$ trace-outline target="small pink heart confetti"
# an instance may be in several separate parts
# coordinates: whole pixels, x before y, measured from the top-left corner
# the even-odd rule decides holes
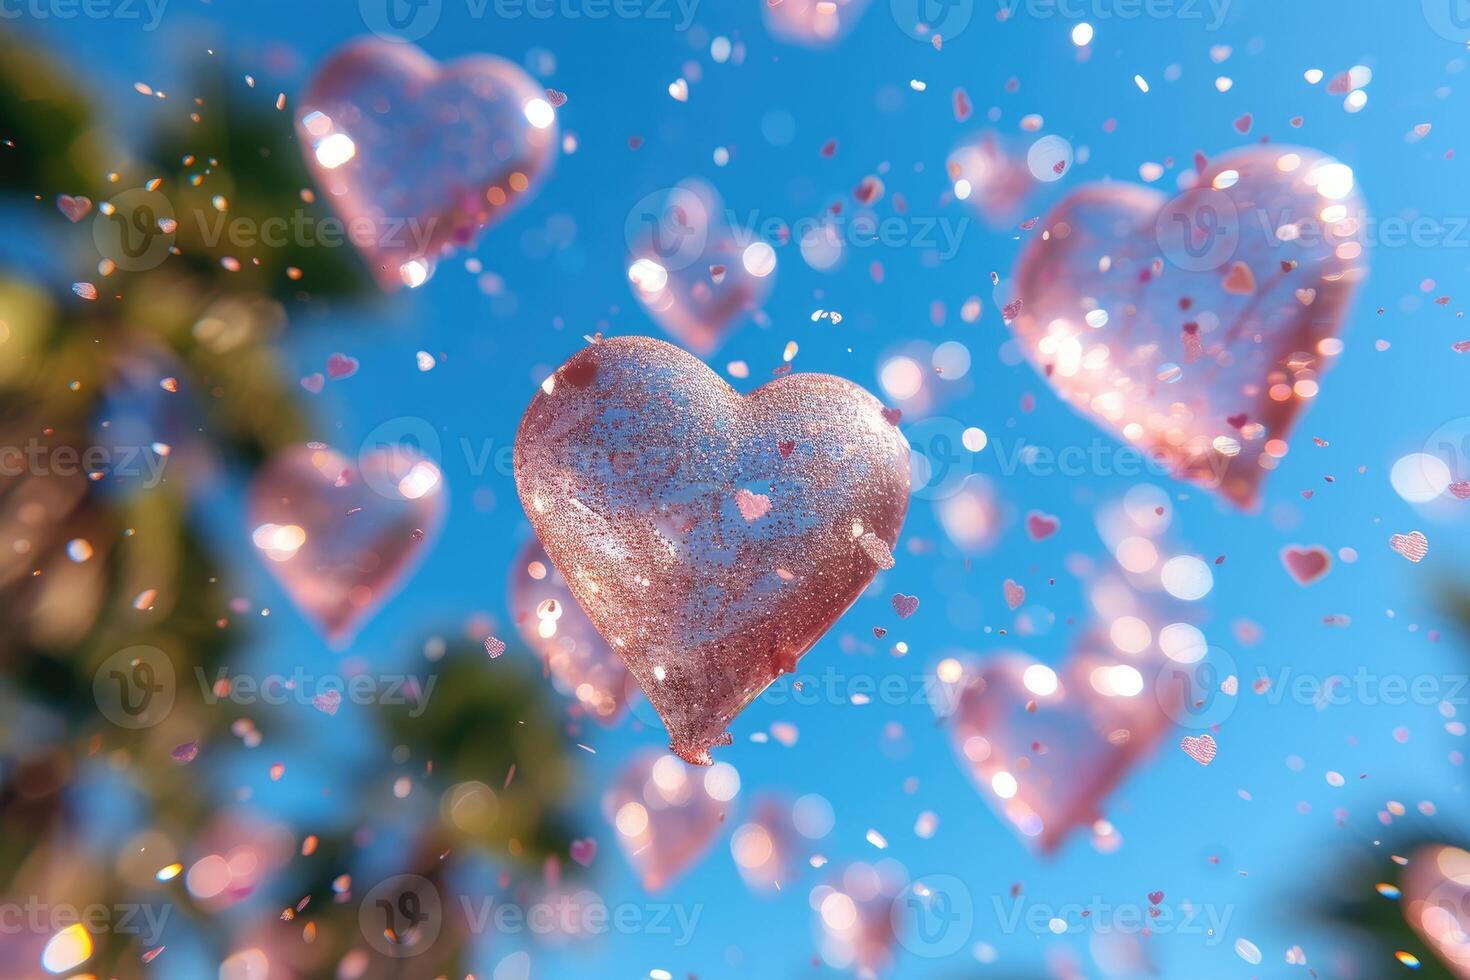
[[[318,394],[323,390],[325,379],[324,375],[319,372],[315,372],[300,379],[301,387],[312,394]]]
[[[919,597],[897,593],[892,598],[892,606],[900,618],[906,618],[914,613],[919,606]]]
[[[1280,552],[1281,561],[1288,572],[1300,585],[1309,585],[1321,578],[1331,569],[1331,558],[1329,552],[1321,546],[1302,547],[1295,545],[1289,545]]]
[[[89,213],[92,207],[92,201],[84,196],[74,196],[62,194],[57,197],[57,208],[73,223],[77,223]]]
[[[1253,295],[1256,290],[1256,281],[1250,266],[1240,261],[1236,261],[1231,267],[1228,273],[1222,282],[1222,288],[1228,293],[1236,295]]]
[[[886,628],[879,626],[873,626],[872,631],[875,638],[880,639],[886,636],[887,632]]]
[[[1198,736],[1186,736],[1181,739],[1180,745],[1184,752],[1197,762],[1203,766],[1209,765],[1215,757],[1217,752],[1217,744],[1211,735],[1205,734]]]
[[[1428,548],[1427,538],[1421,531],[1415,530],[1407,534],[1393,534],[1389,540],[1389,547],[1411,562],[1419,564],[1427,554]]]
[[[341,691],[332,689],[317,694],[313,697],[312,704],[315,709],[329,716],[335,716],[341,704]]]
[[[356,358],[339,353],[334,353],[329,356],[327,363],[327,376],[333,380],[339,380],[353,376],[359,368],[359,362]]]
[[[1151,905],[1159,906],[1162,902],[1165,894],[1162,890],[1148,893],[1148,899]]]
[[[1239,683],[1237,676],[1232,674],[1226,677],[1221,684],[1221,692],[1232,697],[1237,695]]]
[[[753,523],[761,518],[770,510],[771,502],[767,495],[754,493],[747,489],[741,488],[736,492],[735,497],[736,504],[742,516],[747,523]]]
[[[1052,515],[1045,514],[1039,511],[1031,511],[1026,517],[1026,525],[1028,534],[1033,540],[1038,541],[1045,539],[1057,531],[1060,525],[1059,519]]]
[[[585,838],[572,841],[569,848],[571,859],[583,867],[589,867],[595,856],[597,849],[597,842],[591,838]]]
[[[1024,602],[1026,594],[1025,588],[1011,579],[1006,579],[1003,584],[1003,589],[1006,603],[1009,609],[1015,610]]]
[[[499,658],[508,648],[504,642],[493,636],[487,636],[484,642],[484,648],[491,659]]]
[[[186,764],[193,761],[197,756],[199,752],[199,743],[196,741],[181,744],[175,747],[171,752],[171,757],[174,762],[181,764]]]

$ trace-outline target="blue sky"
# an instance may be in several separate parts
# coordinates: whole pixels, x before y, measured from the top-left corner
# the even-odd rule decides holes
[[[1037,215],[1084,180],[1137,180],[1141,163],[1173,160],[1164,187],[1198,150],[1212,156],[1263,135],[1316,148],[1350,164],[1373,216],[1429,219],[1428,240],[1371,247],[1368,277],[1342,331],[1346,346],[1253,515],[1162,476],[1151,480],[1172,498],[1180,547],[1225,560],[1192,616],[1235,660],[1243,682],[1280,671],[1431,677],[1448,689],[1464,670],[1459,638],[1434,603],[1437,588],[1455,577],[1467,505],[1417,508],[1396,493],[1388,477],[1394,461],[1467,426],[1459,287],[1470,251],[1470,181],[1457,142],[1467,94],[1464,47],[1437,33],[1418,5],[1262,0],[1024,3],[1003,23],[986,0],[940,51],[905,34],[885,0],[873,0],[849,37],[823,51],[771,39],[754,0],[702,0],[685,31],[671,2],[668,17],[568,18],[569,0],[547,19],[443,0],[441,19],[418,43],[441,60],[483,50],[514,59],[569,98],[559,122],[578,139],[530,202],[485,235],[472,252],[505,286],[488,296],[460,261],[445,261],[426,287],[359,308],[331,308],[288,331],[284,357],[297,376],[319,370],[334,350],[360,358],[360,372],[305,400],[320,439],[350,450],[379,426],[407,416],[437,429],[453,501],[445,531],[412,581],[361,633],[352,651],[373,663],[427,670],[412,645],[429,629],[455,630],[481,611],[505,623],[505,572],[526,533],[509,468],[495,466],[538,382],[595,331],[663,335],[633,299],[626,277],[625,218],[637,200],[690,176],[708,180],[735,211],[796,222],[841,199],[882,166],[888,199],[902,193],[912,216],[964,224],[952,251],[905,243],[852,250],[840,268],[819,272],[784,245],[764,324],[743,322],[709,361],[750,363],[749,390],[796,340],[795,370],[838,373],[877,391],[879,360],[907,344],[961,341],[973,359],[965,379],[938,385],[932,415],[989,432],[992,447],[963,461],[995,484],[1009,521],[992,549],[967,556],[947,539],[926,496],[912,502],[899,561],[803,661],[801,669],[877,677],[923,675],[948,654],[1016,649],[1058,665],[1087,619],[1082,587],[1067,571],[1067,556],[1107,557],[1091,514],[1138,482],[1125,476],[1004,473],[998,450],[1024,442],[1056,449],[1112,439],[1058,402],[1035,372],[1006,352],[1007,331],[990,299],[992,271],[1006,276],[1020,248],[1020,231],[991,229],[945,195],[948,152],[988,126],[1023,143],[1055,133],[1078,152],[1068,176],[1039,190],[1024,215]],[[848,860],[898,859],[913,877],[948,873],[963,882],[976,912],[969,942],[938,961],[899,950],[893,975],[1036,975],[1064,949],[1095,977],[1086,934],[1006,927],[1014,884],[1032,907],[1143,905],[1152,890],[1224,917],[1220,936],[1161,932],[1142,942],[1165,976],[1286,976],[1285,949],[1299,943],[1310,965],[1334,976],[1346,947],[1293,911],[1312,881],[1381,832],[1376,815],[1390,800],[1433,803],[1447,820],[1466,814],[1455,738],[1436,704],[1384,704],[1357,693],[1328,708],[1252,695],[1245,684],[1208,770],[1167,744],[1112,797],[1107,813],[1125,837],[1120,853],[1098,855],[1080,834],[1049,861],[1032,856],[973,789],[927,705],[756,703],[734,725],[735,744],[716,756],[739,768],[745,805],[761,790],[826,796],[837,820],[818,848],[831,862],[766,899],[744,890],[723,834],[707,858],[659,899],[702,910],[689,944],[646,933],[610,936],[588,951],[538,951],[536,976],[595,970],[599,975],[806,976],[815,950],[808,893]],[[358,4],[170,0],[155,31],[141,18],[37,19],[29,7],[16,25],[59,50],[116,114],[120,134],[154,108],[131,89],[136,81],[179,92],[188,56],[210,46],[253,68],[263,90],[299,93],[310,65],[366,27]],[[348,712],[302,721],[324,739],[293,762],[296,789],[259,782],[257,802],[303,821],[331,816],[318,788],[372,773],[384,749],[343,735],[359,730]],[[248,656],[265,671],[330,655],[247,554],[238,488],[206,507],[214,534],[241,556],[240,590],[275,610]],[[627,724],[589,734],[598,753],[579,760],[585,816],[602,845],[592,882],[610,904],[647,900],[601,819],[598,800],[624,760],[659,736]],[[1277,552],[1289,542],[1355,549],[1359,557],[1305,589],[1283,571]],[[1355,113],[1302,74],[1317,67],[1329,78],[1359,64],[1372,70],[1366,107]],[[999,589],[1006,577],[1026,584],[1039,636],[997,636],[1015,624]],[[1414,566],[1387,549],[1388,534],[1413,529],[1429,536],[1430,557]],[[1031,509],[1059,516],[1060,532],[1033,543],[1020,520]],[[800,726],[795,747],[749,741],[779,720]],[[744,64],[714,64],[709,45],[719,35],[744,44]],[[477,967],[486,976],[521,940],[496,936]],[[920,595],[921,611],[899,624],[887,602],[895,591]],[[1079,18],[1096,30],[1086,59],[1069,38]],[[1231,626],[1246,618],[1262,627],[1257,645],[1240,645]],[[1254,969],[1233,951],[1240,937],[1259,946],[1265,961]],[[950,94],[965,88],[975,115],[957,124]],[[998,961],[973,974],[976,943],[992,946]],[[1361,965],[1359,975],[1388,976],[1400,967],[1386,959]],[[926,809],[940,818],[930,840],[911,829]],[[416,350],[444,355],[431,373],[416,369]],[[225,796],[242,774],[220,767],[215,788]],[[987,307],[976,324],[959,313],[977,295]],[[690,78],[687,104],[666,91],[680,76]],[[840,310],[842,323],[811,322],[815,309]],[[1246,111],[1255,117],[1249,138],[1231,126]],[[881,854],[864,837],[873,828],[890,843]],[[1028,114],[1044,120],[1037,134],[1020,131]],[[880,647],[868,631],[880,623],[891,630]],[[843,638],[877,653],[844,653]]]

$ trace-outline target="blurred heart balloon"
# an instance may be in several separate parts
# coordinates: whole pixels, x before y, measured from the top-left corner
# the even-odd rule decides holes
[[[1464,980],[1470,980],[1470,852],[1448,845],[1433,844],[1421,847],[1410,855],[1402,877],[1401,904],[1405,918],[1410,926],[1433,950],[1453,975]]]
[[[708,770],[696,770],[670,754],[646,751],[632,758],[603,798],[604,815],[616,832],[617,840],[648,891],[663,890],[698,861],[711,847],[724,821],[726,809],[740,784],[733,768],[724,764]]]
[[[1020,215],[1023,203],[1036,186],[1022,150],[1007,143],[995,132],[987,132],[952,151],[947,162],[947,171],[956,196],[978,212],[988,224],[997,229],[1013,227]]]
[[[541,656],[559,691],[576,698],[591,716],[608,725],[617,720],[625,708],[630,677],[624,665],[610,649],[575,600],[566,583],[538,542],[532,540],[524,547],[512,567],[509,588],[510,610],[521,636]]]
[[[1166,661],[1152,649],[1131,656],[1122,654],[1103,634],[1095,633],[1086,638],[1060,673],[1021,654],[1007,654],[964,669],[950,723],[953,748],[981,792],[1026,841],[1043,853],[1051,852],[1075,829],[1101,818],[1103,801],[1143,756],[1148,756],[1171,727],[1179,709],[1160,700],[1174,695],[1154,682]]]
[[[707,764],[709,747],[728,741],[727,725],[780,674],[789,671],[862,592],[880,567],[888,567],[908,505],[908,449],[876,398],[845,379],[815,374],[787,374],[743,398],[696,358],[666,343],[638,336],[596,342],[576,354],[543,383],[521,423],[515,448],[515,476],[523,508],[544,547],[587,615],[633,674],[668,729],[673,750],[688,762]]]
[[[556,114],[542,89],[515,64],[491,55],[473,55],[442,66],[412,44],[371,38],[353,41],[333,54],[314,76],[297,113],[297,128],[308,168],[346,226],[347,235],[364,256],[383,289],[420,285],[432,272],[434,260],[446,252],[471,245],[481,229],[503,217],[519,199],[533,193],[553,161],[557,145]]]
[[[768,794],[755,801],[749,819],[734,831],[730,842],[731,852],[741,877],[752,892],[764,895],[778,892],[792,882],[798,872],[798,851],[800,836],[795,826],[790,802]]]
[[[857,22],[868,5],[868,0],[763,0],[762,7],[767,28],[773,36],[785,42],[820,48],[834,44],[847,34]]]
[[[356,464],[321,443],[284,448],[255,475],[249,491],[249,516],[253,543],[297,606],[334,642],[348,638],[355,628],[398,588],[431,544],[442,522],[447,498],[441,473],[433,462],[402,446],[363,453]]]
[[[908,874],[896,861],[888,860],[876,865],[858,862],[847,865],[833,883],[820,885],[812,890],[807,901],[814,911],[818,950],[826,964],[837,969],[848,970],[860,977],[873,977],[885,971],[892,963],[894,945],[897,935],[894,926],[895,903],[904,892]]]
[[[1037,226],[1016,270],[1012,294],[1001,300],[1022,350],[1063,398],[1184,478],[1208,487],[1243,509],[1254,505],[1264,476],[1288,450],[1286,440],[1297,417],[1317,393],[1322,375],[1342,346],[1336,336],[1356,285],[1365,275],[1362,238],[1366,217],[1350,168],[1311,150],[1265,144],[1231,153],[1201,167],[1193,186],[1171,200],[1157,190],[1122,184],[1087,185],[1068,196]]]
[[[752,236],[739,236],[727,225],[724,207],[718,194],[703,181],[687,180],[672,188],[645,196],[630,211],[625,228],[629,251],[629,277],[636,298],[670,336],[702,356],[711,353],[738,319],[761,306],[771,287],[777,260],[771,245]]]

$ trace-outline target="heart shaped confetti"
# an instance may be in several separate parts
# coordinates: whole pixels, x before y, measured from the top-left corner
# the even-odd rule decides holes
[[[57,200],[57,205],[62,214],[67,217],[70,222],[75,223],[79,222],[91,211],[92,202],[88,197],[59,194]]]
[[[743,398],[695,357],[657,339],[626,337],[596,342],[576,354],[547,379],[527,410],[516,438],[514,472],[522,505],[538,537],[590,620],[630,670],[669,730],[672,749],[687,761],[708,765],[708,749],[729,739],[726,728],[738,713],[805,653],[863,591],[878,569],[862,536],[876,534],[892,551],[908,508],[908,447],[899,430],[881,420],[881,403],[851,382],[823,375],[787,374]],[[737,489],[764,487],[770,507],[759,520],[749,522],[736,503]],[[786,440],[796,444],[788,456],[777,449]]]
[[[1393,534],[1389,540],[1389,547],[1411,562],[1419,563],[1426,557],[1428,550],[1428,538],[1421,532],[1416,530],[1406,534]]]
[[[360,365],[356,358],[339,353],[334,353],[329,356],[327,363],[327,376],[333,380],[339,380],[351,377],[357,373]]]
[[[1183,751],[1202,766],[1207,766],[1213,761],[1217,752],[1217,744],[1213,737],[1207,733],[1197,736],[1186,736],[1181,739],[1180,746]]]
[[[1006,579],[1003,584],[1003,590],[1007,607],[1011,610],[1017,609],[1025,600],[1026,590],[1011,579]]]
[[[1060,521],[1056,517],[1032,510],[1026,517],[1026,527],[1028,535],[1035,541],[1043,540],[1056,532],[1060,526]]]
[[[894,595],[891,600],[893,609],[900,619],[904,619],[916,612],[919,606],[919,597],[900,593]]]
[[[434,260],[450,250],[470,246],[481,230],[503,217],[517,201],[535,192],[554,159],[558,141],[555,112],[541,87],[511,61],[478,54],[442,66],[412,44],[372,38],[350,42],[321,65],[299,106],[297,128],[308,168],[348,229],[350,237],[385,290],[419,285],[432,273]]]
[[[585,838],[572,841],[569,847],[569,854],[572,860],[583,867],[589,867],[594,859],[597,851],[597,841],[592,838]]]
[[[1342,346],[1336,338],[1356,284],[1364,275],[1362,235],[1366,217],[1350,168],[1316,152],[1271,144],[1234,151],[1204,166],[1194,188],[1170,200],[1157,190],[1120,184],[1093,185],[1075,190],[1048,215],[1022,255],[1005,301],[1020,348],[1065,400],[1166,465],[1179,477],[1208,487],[1242,508],[1254,505],[1264,476],[1286,452],[1286,440],[1298,416],[1317,393],[1323,373]],[[1299,301],[1298,290],[1314,290],[1310,304]]]
[[[1331,554],[1321,546],[1306,547],[1291,545],[1282,549],[1280,556],[1284,567],[1296,582],[1301,585],[1309,585],[1326,575],[1332,565]]]

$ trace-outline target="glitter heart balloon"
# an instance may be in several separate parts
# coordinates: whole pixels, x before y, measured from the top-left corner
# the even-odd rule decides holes
[[[447,503],[441,471],[431,462],[402,447],[364,453],[356,464],[323,444],[313,443],[283,449],[256,474],[249,491],[249,516],[253,542],[270,569],[303,612],[334,642],[347,638],[356,626],[396,591],[438,533]]]
[[[1045,854],[1054,850],[1072,830],[1100,819],[1103,801],[1141,758],[1149,754],[1172,725],[1169,706],[1162,703],[1152,682],[1164,664],[1155,654],[1123,656],[1106,638],[1094,635],[1086,639],[1061,673],[1020,654],[1008,654],[965,669],[952,716],[951,733],[952,746],[979,789],[1026,840]]]
[[[703,181],[687,180],[668,191],[647,195],[630,211],[625,228],[629,249],[629,277],[636,298],[668,334],[700,355],[711,353],[739,318],[757,309],[771,289],[776,260],[772,246],[751,236],[739,236],[730,228],[720,196]]]
[[[762,7],[767,28],[773,36],[785,42],[820,48],[836,43],[857,23],[868,4],[868,0],[764,0]]]
[[[575,600],[562,575],[557,571],[537,541],[532,540],[524,547],[512,567],[508,591],[511,614],[524,641],[540,654],[559,691],[576,698],[591,716],[608,725],[617,720],[626,706],[629,676],[625,667],[607,645]]]
[[[1310,150],[1265,145],[1237,151],[1203,167],[1193,188],[1170,200],[1155,190],[1118,183],[1087,186],[1066,197],[1034,231],[1017,267],[1012,294],[1001,301],[1023,351],[1062,397],[1186,479],[1207,486],[1242,508],[1254,505],[1262,479],[1287,451],[1286,438],[1341,344],[1336,337],[1356,284],[1364,275],[1362,233],[1366,218],[1350,168]]]
[[[708,852],[721,828],[729,802],[738,786],[738,779],[731,780],[734,770],[725,765],[708,770],[694,770],[671,754],[645,751],[632,759],[603,798],[604,815],[615,830],[619,843],[648,891],[657,891],[669,885]]]
[[[346,226],[347,236],[361,251],[384,290],[420,285],[432,272],[434,260],[445,252],[472,244],[481,229],[503,217],[518,200],[534,191],[553,161],[557,143],[556,113],[537,84],[514,63],[488,55],[469,56],[442,66],[412,44],[373,38],[353,41],[332,55],[315,75],[297,113],[297,128],[308,167]]]
[[[1453,975],[1464,980],[1470,980],[1470,854],[1460,848],[1443,845],[1428,845],[1418,849],[1410,855],[1402,877],[1401,904],[1406,922],[1433,950]]]
[[[908,446],[875,397],[845,379],[815,374],[787,374],[743,398],[695,357],[656,339],[624,337],[594,343],[576,354],[545,381],[522,420],[515,447],[515,476],[523,508],[543,545],[590,619],[631,671],[670,732],[672,749],[689,762],[708,764],[708,748],[728,740],[726,726],[782,672],[787,672],[842,614],[890,559],[907,509]]]

